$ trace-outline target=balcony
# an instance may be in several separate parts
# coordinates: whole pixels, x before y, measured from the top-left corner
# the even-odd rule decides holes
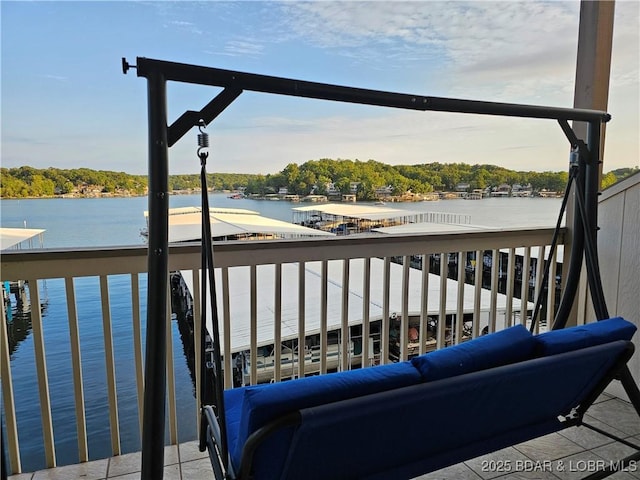
[[[315,240],[228,242],[216,244],[215,251],[224,351],[235,353],[232,332],[240,314],[232,296],[237,271],[250,272],[244,278],[250,315],[246,320],[249,358],[246,382],[265,381],[259,374],[259,329],[271,329],[272,343],[281,344],[287,339],[284,305],[294,304],[298,327],[297,344],[305,344],[311,332],[325,337],[333,332],[338,340],[337,361],[332,365],[330,345],[322,341],[316,350],[319,373],[355,368],[360,364],[384,363],[418,354],[491,331],[530,321],[533,299],[545,288],[555,292],[559,271],[553,261],[549,285],[541,284],[543,263],[534,261],[548,254],[553,229],[518,229],[404,236],[346,237]],[[140,426],[143,386],[143,349],[147,254],[144,248],[126,247],[101,249],[14,251],[2,255],[2,281],[27,281],[35,371],[30,375],[15,371],[9,360],[9,338],[2,322],[2,384],[6,438],[5,449],[14,478],[110,478],[136,476],[140,466]],[[184,344],[178,339],[176,314],[166,320],[168,336],[167,361],[168,399],[165,471],[166,478],[199,478],[211,468],[195,446],[198,410],[189,369],[189,333]],[[611,453],[608,440],[576,428],[501,451],[492,456],[457,465],[423,478],[492,478],[501,474],[497,466],[535,466],[538,461],[553,461],[556,469],[560,461],[610,460],[627,453],[625,449]],[[607,395],[594,407],[595,421],[629,439],[640,439],[640,424],[628,403]],[[54,292],[58,292],[67,316],[60,325],[70,346],[66,358],[47,356],[49,330],[43,319],[44,297]],[[169,269],[189,280],[198,318],[200,246],[187,244],[170,246]],[[28,435],[42,436],[39,472],[23,474],[21,442],[26,417],[40,416],[40,425]],[[274,349],[270,381],[305,374],[305,362],[294,362],[292,372],[284,368],[286,351]],[[105,372],[98,399],[85,397],[85,385],[96,382],[84,359],[97,354],[101,364],[90,368]],[[360,360],[354,363],[354,324],[363,338],[373,334],[374,325],[381,325],[379,343],[361,341]],[[67,373],[65,394],[52,395],[49,386],[62,369]],[[556,295],[549,295],[538,326],[548,325],[555,307]],[[225,388],[233,388],[233,355],[224,355]],[[13,393],[36,384],[38,400],[27,402]],[[98,326],[99,338],[88,341],[82,333],[88,322]],[[87,320],[80,314],[86,302],[95,304],[98,315]],[[60,426],[58,418],[64,412],[75,412],[75,425]],[[398,351],[391,351],[393,321],[399,324]],[[123,344],[131,346],[131,357],[124,368],[119,352]],[[114,298],[109,290],[125,284],[128,298]],[[107,418],[99,429],[91,430],[97,409]],[[59,442],[57,430],[72,431],[73,442]],[[284,271],[294,269],[296,286],[293,294]],[[517,272],[533,270],[533,282],[519,280]],[[435,276],[415,266],[432,264],[439,270]],[[409,329],[415,325],[420,336],[416,343],[409,338]],[[316,284],[309,281],[309,267],[317,266]],[[114,314],[124,301],[127,313],[119,319]],[[311,311],[319,311],[319,333],[313,323]],[[383,285],[372,284],[378,266]],[[270,319],[254,314],[265,309],[271,312]],[[467,259],[483,257],[492,261],[469,263]],[[588,309],[577,318],[580,323],[589,318]],[[338,281],[334,280],[329,270],[339,268]],[[309,304],[320,295],[322,306]],[[429,323],[437,325],[428,339]],[[258,280],[268,270],[268,282]],[[630,191],[638,189],[637,178]]]
[[[216,249],[224,352],[234,353],[233,327],[235,323],[230,280],[238,269],[248,269],[248,346],[241,346],[249,355],[248,383],[258,382],[258,330],[264,326],[255,314],[261,307],[262,283],[257,281],[258,271],[270,271],[268,310],[272,312],[268,326],[274,346],[288,340],[282,298],[292,296],[282,274],[292,268],[299,274],[295,292],[298,345],[306,344],[308,320],[304,312],[311,310],[307,266],[319,264],[319,331],[308,332],[321,338],[317,355],[320,374],[352,368],[352,324],[361,330],[360,363],[384,363],[426,351],[430,341],[437,349],[515,324],[530,322],[530,301],[543,290],[556,291],[556,263],[552,260],[548,285],[541,283],[542,261],[535,262],[533,286],[526,275],[518,284],[516,270],[519,261],[527,273],[535,256],[542,259],[553,234],[550,228],[368,238],[341,238],[326,240],[224,243]],[[2,281],[27,281],[29,298],[35,372],[26,376],[9,362],[9,336],[3,320],[1,338],[3,405],[7,441],[3,442],[12,473],[23,476],[21,439],[43,436],[37,450],[43,461],[39,471],[21,478],[138,478],[143,384],[143,311],[147,270],[146,251],[138,248],[14,252],[2,256]],[[595,197],[602,125],[609,115],[594,111],[540,108],[385,93],[265,78],[212,70],[201,78],[202,68],[193,73],[188,66],[137,58],[137,74],[149,81],[150,163],[157,188],[149,193],[160,220],[166,191],[161,188],[169,147],[202,119],[209,123],[244,90],[257,88],[273,93],[411,109],[556,119],[578,155],[581,136],[587,137],[590,176],[588,197]],[[518,477],[573,478],[575,472],[588,473],[600,461],[614,461],[628,452],[616,450],[607,440],[573,429],[522,444],[428,475],[424,478],[477,478]],[[210,467],[193,449],[198,412],[188,365],[192,352],[185,348],[186,360],[181,357],[175,321],[169,316],[158,332],[167,331],[166,365],[151,365],[167,371],[167,418],[165,475],[174,478],[200,478]],[[638,178],[619,203],[619,194],[606,199],[612,204],[605,222],[621,221],[605,235],[603,274],[612,311],[638,319]],[[165,80],[214,85],[225,89],[199,112],[190,110],[166,128]],[[591,411],[594,422],[630,440],[640,440],[640,422],[629,404],[605,394]],[[49,332],[41,314],[49,290],[56,289],[65,307],[69,353],[66,358],[47,354]],[[186,245],[169,248],[169,269],[191,279],[196,318],[201,292],[198,286],[199,247]],[[92,303],[94,315],[86,321],[102,332],[89,343],[84,342],[81,303]],[[339,317],[337,367],[329,363],[329,321]],[[584,323],[592,318],[583,281],[573,322]],[[272,381],[284,380],[282,348],[274,348]],[[66,390],[57,398],[51,391],[49,382],[67,367]],[[598,76],[579,65],[577,76],[583,91],[593,92],[588,80]],[[549,323],[555,306],[556,295],[549,295],[538,328]],[[232,355],[224,355],[225,386],[234,387]],[[430,280],[429,269],[412,269],[414,263],[426,264],[439,259],[438,279]],[[86,359],[91,352],[99,352],[101,376],[87,368]],[[589,131],[578,135],[567,125],[570,120],[589,122]],[[60,445],[56,438],[57,431],[74,430],[74,441]],[[328,309],[330,287],[339,286],[336,313]],[[62,410],[72,411],[76,422],[64,425],[55,420]],[[398,325],[397,352],[391,352],[392,312]],[[130,286],[125,299],[109,295],[114,284]],[[26,386],[38,386],[33,396],[25,400],[13,393]],[[24,433],[19,425],[37,415],[41,425]],[[194,329],[194,369],[198,371],[198,338],[205,333]],[[131,345],[131,358],[122,363],[118,347],[124,343]],[[100,398],[87,398],[84,386],[91,384],[101,390]],[[560,235],[566,249],[571,249],[574,231],[569,230]],[[131,312],[118,319],[112,314],[117,301]],[[159,298],[165,288],[163,275],[149,278],[162,288],[152,290]],[[577,98],[576,104],[599,107],[599,98]],[[379,324],[379,348],[368,341],[374,325]],[[381,265],[381,285],[372,283],[373,265]],[[418,347],[411,347],[409,328],[418,326]],[[457,265],[453,286],[447,281],[452,258]],[[338,286],[328,271],[336,264],[341,269]],[[305,375],[306,363],[294,363],[293,375]],[[92,427],[96,410],[106,418],[101,427]],[[581,43],[581,58],[598,55]],[[482,259],[489,252],[488,289]],[[622,478],[638,478],[637,470],[617,473]],[[359,293],[360,308],[354,309],[353,289]],[[382,288],[378,298],[371,298],[372,287]],[[638,354],[630,365],[637,377]],[[468,291],[472,292],[471,306],[463,301]],[[468,258],[476,259],[468,273],[466,266]],[[430,308],[429,299],[436,295],[436,308]],[[430,291],[434,280],[438,284],[437,295]],[[157,255],[167,254],[161,244]],[[185,346],[192,335],[187,328]],[[125,73],[131,66],[123,59]],[[451,308],[446,301],[456,298]],[[419,292],[416,308],[414,291]]]

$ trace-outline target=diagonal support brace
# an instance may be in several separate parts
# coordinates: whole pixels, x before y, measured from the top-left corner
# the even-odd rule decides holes
[[[204,120],[205,124],[209,124],[221,113],[242,93],[241,89],[227,87],[199,111],[188,110],[179,117],[168,129],[167,136],[168,146],[171,147],[179,140],[193,127],[199,125],[200,120]]]
[[[582,140],[578,138],[573,130],[565,119],[558,119],[558,122],[565,135],[569,141],[571,146],[578,149],[581,157],[588,160],[590,152],[586,143]]]

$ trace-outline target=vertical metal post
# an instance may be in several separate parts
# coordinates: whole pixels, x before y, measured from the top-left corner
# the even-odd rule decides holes
[[[163,74],[153,71],[147,75],[148,99],[149,153],[149,191],[148,195],[149,221],[147,319],[142,447],[142,479],[150,480],[163,478],[165,425],[166,385],[166,338],[168,271],[168,162],[166,92],[166,81]]]
[[[608,103],[615,8],[615,1],[600,1],[581,0],[578,39],[574,96],[574,108],[606,110]],[[587,276],[582,276],[580,286],[576,288],[577,300],[568,324],[575,324],[578,316],[584,316],[587,322],[589,315],[587,305],[589,296]],[[573,217],[579,217],[573,197],[567,207],[567,225],[570,230],[568,237],[571,243],[565,246],[565,258],[573,258],[570,250],[574,248],[573,235],[573,228],[579,228]],[[589,131],[593,128],[586,122],[573,121],[573,128],[578,138],[588,143],[590,152],[593,152]],[[597,130],[599,137],[596,154],[601,161],[603,157],[605,126],[601,125]],[[585,209],[597,208],[597,203],[593,204],[587,201],[589,186],[585,185]],[[602,164],[597,164],[598,175],[598,187]],[[584,239],[577,238],[578,247]],[[591,175],[591,172],[584,171],[585,175]]]
[[[597,238],[598,198],[600,186],[601,166],[601,131],[602,127],[599,122],[589,122],[587,132],[587,143],[590,154],[585,167],[585,183],[584,204],[586,217],[585,226],[585,236],[588,236],[592,247],[590,255],[586,262],[587,274],[590,278],[589,285],[592,301],[597,319],[609,318],[601,281],[597,251]]]

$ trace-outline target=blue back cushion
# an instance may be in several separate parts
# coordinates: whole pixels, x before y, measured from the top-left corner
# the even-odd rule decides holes
[[[535,344],[534,338],[524,326],[518,325],[498,332],[482,336],[475,339],[413,358],[411,362],[420,372],[424,381],[432,381],[508,364],[528,359],[532,357]]]
[[[239,388],[224,390],[225,416],[227,433],[227,437],[229,452],[232,453],[238,442],[239,427],[242,415],[243,389]],[[233,464],[238,468],[239,464]]]
[[[394,389],[416,384],[421,382],[420,375],[408,361],[392,364],[304,378],[271,384],[262,384],[244,388],[244,397],[242,403],[242,410],[234,449],[231,453],[235,464],[239,464],[243,446],[249,435],[261,427],[283,415],[297,410]]]
[[[636,330],[636,326],[620,317],[616,317],[579,326],[572,327],[546,332],[535,337],[536,344],[535,353],[539,356],[547,356],[602,344],[617,340],[630,340]]]

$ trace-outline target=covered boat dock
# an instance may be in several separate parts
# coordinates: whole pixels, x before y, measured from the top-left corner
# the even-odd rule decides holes
[[[12,228],[1,227],[0,230],[0,250],[5,250],[11,248],[20,249],[24,247],[33,248],[34,246],[33,241],[37,236],[39,240],[39,247],[43,247],[43,237],[44,229]]]
[[[317,230],[262,216],[256,211],[242,209],[211,207],[210,212],[211,227],[214,240],[232,240],[315,237],[320,236],[333,236],[332,233]],[[200,207],[183,207],[169,209],[169,243],[199,241],[201,237],[202,226],[201,221],[202,211]],[[145,217],[148,218],[148,212],[144,212]]]
[[[339,234],[370,232],[374,229],[408,224],[429,222],[434,223],[461,224],[470,224],[471,216],[467,214],[462,214],[439,212],[400,209],[383,206],[345,204],[327,204],[293,208],[293,222],[300,225],[333,232]]]
[[[281,264],[281,289],[283,293],[279,309],[275,304],[275,265],[261,265],[257,267],[254,285],[251,279],[250,267],[236,267],[228,269],[228,291],[222,292],[222,273],[216,269],[217,296],[228,295],[228,309],[230,346],[232,355],[252,350],[251,331],[254,324],[257,348],[267,347],[266,352],[273,349],[276,323],[281,325],[280,337],[283,344],[289,341],[294,343],[299,337],[299,263]],[[365,259],[351,259],[349,263],[349,284],[344,286],[344,262],[340,260],[328,260],[326,301],[322,297],[322,262],[307,262],[304,267],[305,296],[304,309],[306,347],[314,346],[321,329],[324,302],[326,310],[327,332],[337,338],[343,325],[342,314],[346,312],[350,338],[353,349],[354,332],[360,332],[363,323],[365,290],[362,280],[365,267]],[[408,288],[407,309],[403,313],[403,266],[391,262],[388,301],[390,317],[399,321],[403,314],[408,316],[407,326],[419,328],[422,309],[422,270],[409,268]],[[442,282],[438,275],[428,274],[428,286],[426,303],[428,320],[433,324],[443,313],[452,325],[459,311],[457,280],[447,279],[445,293],[441,288]],[[462,302],[463,323],[479,311],[479,331],[489,324],[493,293],[482,288],[477,296],[474,285],[464,285]],[[371,258],[368,315],[369,324],[382,320],[384,305],[384,259]],[[513,299],[512,310],[514,318],[506,318],[508,298],[498,293],[495,297],[496,328],[500,329],[516,321],[522,308],[520,300]],[[225,335],[225,313],[221,301],[218,305],[218,317],[221,336]],[[188,291],[193,292],[193,272],[187,271],[180,273]],[[210,301],[207,305],[207,331],[213,331]],[[252,320],[252,291],[255,292],[255,320]],[[348,289],[346,310],[343,305],[344,288]],[[534,305],[528,302],[526,308],[530,311]],[[330,337],[328,355],[332,354]],[[418,350],[419,344],[414,344],[411,348]],[[276,318],[276,311],[280,311],[280,318]],[[380,343],[380,330],[376,340]],[[354,353],[359,354],[356,346]]]

